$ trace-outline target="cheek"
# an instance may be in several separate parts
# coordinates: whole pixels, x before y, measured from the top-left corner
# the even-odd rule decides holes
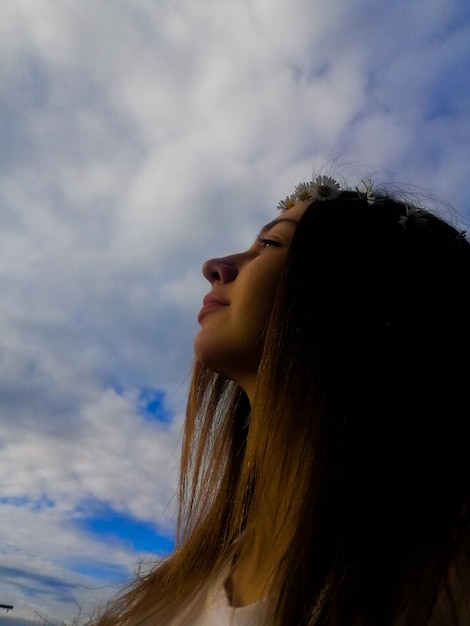
[[[257,293],[254,300],[251,317],[252,320],[257,322],[257,326],[262,330],[266,324],[273,307],[275,298],[275,292],[274,287],[270,289],[265,289]]]
[[[252,292],[251,306],[251,310],[248,316],[252,321],[252,324],[257,327],[261,333],[267,323],[273,307],[274,305],[279,277],[278,273],[270,275],[264,276],[263,279]]]

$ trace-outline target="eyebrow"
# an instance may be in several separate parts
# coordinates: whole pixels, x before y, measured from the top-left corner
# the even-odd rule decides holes
[[[293,225],[297,226],[299,222],[297,220],[290,218],[279,218],[273,220],[261,228],[260,233],[260,234],[264,234],[277,224],[285,222],[295,224]]]

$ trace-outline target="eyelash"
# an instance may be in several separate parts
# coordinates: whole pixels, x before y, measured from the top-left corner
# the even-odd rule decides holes
[[[268,248],[269,247],[280,247],[281,243],[278,241],[266,238],[262,238],[258,236],[256,238],[257,245],[258,243],[260,246]]]

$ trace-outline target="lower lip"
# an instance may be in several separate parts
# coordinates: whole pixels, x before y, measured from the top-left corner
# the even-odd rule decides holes
[[[210,302],[202,307],[198,315],[198,322],[200,323],[203,318],[209,311],[226,306],[228,306],[224,304],[215,302]]]

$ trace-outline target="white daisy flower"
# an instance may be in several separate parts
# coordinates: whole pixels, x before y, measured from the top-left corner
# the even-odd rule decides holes
[[[282,211],[288,210],[289,209],[293,207],[296,203],[296,198],[294,194],[291,195],[286,197],[285,200],[281,200],[279,203],[277,208]]]
[[[339,197],[340,193],[341,193],[339,184],[332,178],[327,176],[321,175],[323,176],[317,176],[311,184],[311,188],[318,194],[316,200],[333,200]]]
[[[406,228],[409,226],[411,221],[416,229],[424,228],[427,222],[427,217],[421,209],[417,207],[406,205],[405,208],[405,215],[400,216],[399,220],[399,224]]]
[[[377,199],[375,194],[373,182],[371,179],[361,180],[361,182],[364,188],[364,191],[361,191],[357,186],[356,189],[360,196],[366,198],[367,204],[371,206],[375,204]]]
[[[310,183],[300,182],[296,187],[294,193],[295,198],[296,197],[297,201],[304,201],[310,199],[314,200],[313,191]]]

